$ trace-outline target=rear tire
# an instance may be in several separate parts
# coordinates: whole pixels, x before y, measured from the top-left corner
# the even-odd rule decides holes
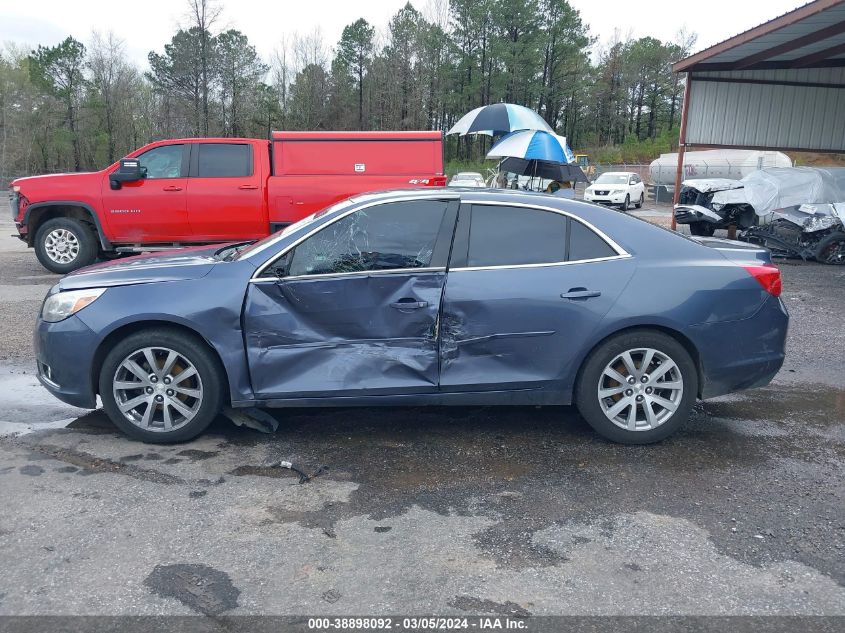
[[[164,328],[156,328],[135,332],[116,344],[106,356],[99,374],[99,391],[106,413],[117,427],[132,438],[151,443],[171,443],[189,440],[202,433],[220,412],[224,403],[225,374],[217,358],[204,342],[184,333]]]
[[[54,273],[65,274],[91,264],[96,260],[98,252],[98,246],[96,234],[90,226],[75,218],[60,217],[46,221],[39,228],[36,234],[34,245],[37,258],[44,268]]]
[[[685,423],[694,404],[698,390],[698,377],[695,364],[690,355],[680,343],[670,336],[661,332],[643,329],[622,333],[605,341],[592,351],[582,366],[575,388],[575,403],[580,413],[594,430],[608,440],[625,444],[647,444],[661,441],[675,432]]]

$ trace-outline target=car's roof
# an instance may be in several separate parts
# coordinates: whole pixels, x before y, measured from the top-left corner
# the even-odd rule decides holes
[[[545,193],[515,189],[464,187],[434,187],[399,189],[360,194],[349,199],[350,206],[374,202],[385,202],[396,199],[409,200],[407,199],[459,198],[463,201],[481,202],[486,201],[514,202],[532,205],[557,207],[564,209],[572,207],[591,207],[600,208],[593,204],[550,195]]]
[[[430,187],[399,189],[359,194],[328,208],[318,215],[316,227],[330,221],[339,214],[351,212],[358,208],[396,201],[435,200],[452,200],[467,204],[495,203],[519,206],[540,207],[561,212],[575,217],[601,232],[628,253],[635,251],[637,241],[641,244],[660,244],[666,237],[658,234],[670,232],[640,219],[587,202],[531,191],[457,186],[459,187]],[[264,252],[288,237],[295,240],[294,233],[286,235],[278,235],[259,248],[250,252],[247,257],[257,260],[268,257]],[[639,252],[649,252],[644,247]]]

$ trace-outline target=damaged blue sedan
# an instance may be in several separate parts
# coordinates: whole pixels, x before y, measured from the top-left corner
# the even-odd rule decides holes
[[[726,240],[685,237],[629,216],[586,203],[519,191],[434,189],[367,194],[343,201],[256,243],[187,249],[92,266],[64,277],[46,296],[36,327],[35,340],[39,380],[58,398],[77,407],[95,408],[98,395],[110,419],[130,437],[149,442],[180,442],[199,435],[225,407],[278,407],[374,405],[574,405],[600,435],[621,443],[640,444],[663,440],[683,424],[696,400],[767,384],[783,364],[788,317],[780,296],[781,276],[765,249]]]

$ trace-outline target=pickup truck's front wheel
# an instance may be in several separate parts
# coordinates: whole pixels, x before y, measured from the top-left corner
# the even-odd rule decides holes
[[[37,231],[34,245],[37,257],[40,263],[48,270],[55,273],[64,274],[93,263],[96,259],[98,251],[97,239],[92,230],[82,221],[72,218],[55,218],[45,222]]]

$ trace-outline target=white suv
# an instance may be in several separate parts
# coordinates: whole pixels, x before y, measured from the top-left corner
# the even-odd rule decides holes
[[[610,205],[619,205],[622,211],[628,211],[632,204],[637,208],[643,207],[644,199],[644,184],[638,174],[631,172],[604,172],[585,190],[584,201]]]

